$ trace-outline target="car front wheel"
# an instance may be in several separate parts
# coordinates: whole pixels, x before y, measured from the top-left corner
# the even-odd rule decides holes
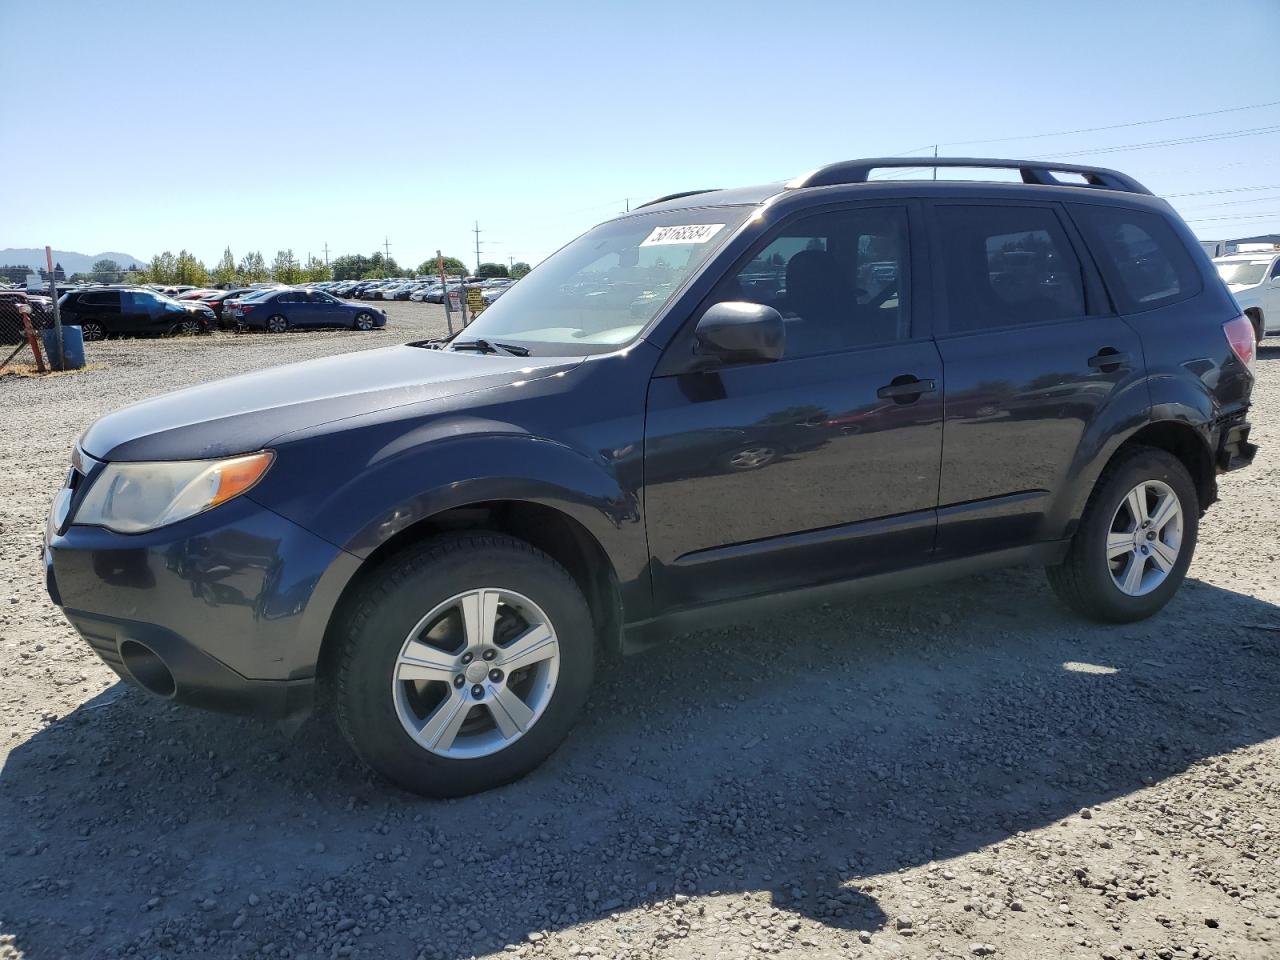
[[[368,331],[372,329],[374,325],[374,319],[372,315],[366,312],[361,312],[354,317],[354,328],[361,331]]]
[[[1099,621],[1121,623],[1142,619],[1156,613],[1172,598],[1184,578],[1196,545],[1200,507],[1196,486],[1183,463],[1165,450],[1134,446],[1106,468],[1095,487],[1063,562],[1047,568],[1049,582],[1060,599],[1079,613]]]
[[[595,640],[592,616],[575,581],[559,564],[527,543],[504,535],[478,532],[450,535],[428,541],[390,559],[366,584],[343,631],[335,676],[335,704],[339,726],[366,764],[405,789],[427,796],[460,796],[492,788],[521,777],[542,762],[566,736],[584,705],[593,676]]]

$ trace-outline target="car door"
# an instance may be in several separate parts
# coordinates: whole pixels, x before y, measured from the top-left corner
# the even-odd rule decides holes
[[[644,497],[656,604],[667,609],[833,581],[925,562],[932,552],[942,433],[942,366],[929,333],[917,209],[904,203],[843,205],[790,219],[774,229],[731,271],[672,342],[648,390],[646,420]],[[687,370],[692,327],[710,303],[746,300],[774,306],[783,314],[787,340],[781,361]]]
[[[936,556],[938,560],[1020,546],[1062,536],[1059,493],[1067,487],[1087,446],[1099,440],[1100,418],[1110,402],[1128,389],[1144,389],[1145,366],[1140,338],[1112,308],[1078,233],[1057,203],[936,201],[929,207],[937,283],[935,334],[947,381]]]
[[[312,290],[309,294],[309,302],[308,307],[311,317],[311,326],[336,326],[345,324],[345,317],[337,301],[326,293]]]
[[[120,308],[121,292],[112,290],[98,290],[85,292],[79,296],[76,321],[90,320],[99,323],[105,332],[116,332],[120,327]]]

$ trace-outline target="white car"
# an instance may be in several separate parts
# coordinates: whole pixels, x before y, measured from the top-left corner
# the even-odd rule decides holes
[[[1266,335],[1280,334],[1280,251],[1273,252],[1245,253],[1216,258],[1213,262],[1219,274],[1245,314],[1254,324],[1256,340],[1260,343]]]

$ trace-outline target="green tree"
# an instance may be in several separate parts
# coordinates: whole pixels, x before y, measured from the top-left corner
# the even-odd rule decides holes
[[[263,257],[260,252],[253,252],[245,255],[240,262],[238,270],[238,282],[245,284],[263,282],[269,279],[269,274]]]
[[[148,282],[167,285],[177,283],[177,258],[169,250],[154,256],[147,269],[150,278]]]
[[[335,258],[331,263],[330,267],[333,279],[338,280],[354,280],[361,279],[365,271],[370,269],[369,259],[361,255],[355,254]]]
[[[302,267],[295,257],[291,249],[278,251],[271,268],[271,276],[273,280],[288,284],[299,284],[304,279]]]
[[[503,278],[508,277],[508,267],[501,263],[481,263],[478,267],[476,275],[481,278]]]
[[[516,262],[511,266],[510,275],[513,278],[518,279],[524,276],[530,272],[532,268],[527,262]]]
[[[303,278],[305,282],[312,283],[328,280],[332,278],[330,268],[322,261],[313,255],[302,268]]]
[[[142,266],[132,265],[129,270],[125,272],[122,278],[122,282],[134,285],[143,285],[153,282],[148,267]]]
[[[211,272],[212,282],[219,285],[230,285],[236,282],[236,262],[228,245],[221,259]]]
[[[465,275],[468,271],[466,264],[458,258],[445,256],[443,260],[446,275]],[[418,266],[417,273],[423,275],[438,276],[439,270],[439,265],[436,258],[430,258]]]
[[[117,261],[107,258],[96,260],[90,273],[93,280],[99,283],[115,283],[119,281],[124,270]]]
[[[183,248],[179,253],[176,259],[175,270],[175,282],[179,284],[198,286],[205,286],[209,280],[208,271],[202,262],[192,254]]]
[[[385,256],[377,250],[369,259],[369,265],[361,279],[378,280],[401,274],[401,270],[394,257]]]

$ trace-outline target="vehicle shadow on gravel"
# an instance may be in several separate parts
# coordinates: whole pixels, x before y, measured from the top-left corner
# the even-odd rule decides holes
[[[469,957],[614,916],[615,937],[626,943],[632,908],[666,910],[679,895],[732,894],[709,902],[706,917],[672,908],[649,941],[682,938],[691,923],[724,923],[736,939],[763,917],[780,929],[791,913],[846,930],[877,930],[893,922],[876,898],[878,875],[978,851],[1132,793],[1196,764],[1280,734],[1280,608],[1247,596],[1191,580],[1166,612],[1145,623],[1110,628],[1075,620],[1054,603],[1038,571],[1010,571],[850,606],[834,606],[689,638],[604,669],[583,723],[549,763],[518,784],[465,800],[433,802],[406,795],[365,774],[327,722],[313,719],[292,735],[276,727],[170,707],[118,684],[14,748],[0,774],[0,935],[31,955],[166,955],[178,945],[197,955],[376,956]]]

